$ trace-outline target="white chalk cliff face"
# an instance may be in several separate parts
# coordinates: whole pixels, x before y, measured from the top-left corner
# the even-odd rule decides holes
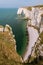
[[[41,16],[43,13],[43,8],[40,8],[36,7],[38,8],[32,7],[32,10],[31,11],[25,8],[19,8],[17,12],[17,14],[22,14],[22,12],[25,16],[26,17],[30,19],[31,21],[31,25],[34,25],[35,27],[35,25],[38,26],[40,25],[41,17]],[[36,25],[36,24],[37,24],[38,25]]]
[[[37,39],[39,36],[38,31],[34,28],[32,27],[28,27],[29,38],[28,47],[27,45],[27,50],[23,59],[25,62],[27,59],[31,54],[32,48],[37,40]]]
[[[29,37],[29,41],[26,49],[26,53],[24,54],[23,61],[24,62],[28,59],[31,54],[32,50],[32,49],[34,46],[41,32],[42,34],[43,30],[43,23],[42,25],[43,21],[41,23],[41,16],[43,13],[43,7],[40,8],[36,7],[37,8],[33,7],[32,8],[31,12],[29,9],[25,8],[19,8],[17,12],[17,14],[21,14],[19,15],[24,14],[26,18],[28,18],[27,24],[27,28]],[[38,28],[38,29],[37,30],[37,28]]]
[[[20,14],[24,14],[26,18],[30,18],[31,16],[31,12],[25,8],[19,8],[17,12],[17,14],[22,15]]]

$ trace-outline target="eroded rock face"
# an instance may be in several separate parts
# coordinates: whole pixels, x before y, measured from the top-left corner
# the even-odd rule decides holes
[[[31,12],[29,9],[25,8],[19,8],[17,12],[17,14],[22,14],[22,12],[26,15],[24,16],[31,20],[31,25],[35,25],[34,26],[36,25],[38,28],[40,25],[41,20],[41,16],[43,13],[43,7],[40,8],[36,7],[37,8],[33,7],[32,8]]]
[[[31,11],[30,11],[25,8],[19,8],[17,12],[18,15],[24,14],[26,18],[30,18],[31,20]]]
[[[26,53],[24,54],[23,60],[24,62],[27,62],[28,59],[30,60],[28,62],[30,62],[34,60],[34,58],[38,57],[40,55],[42,56],[43,55],[43,52],[41,50],[43,45],[40,46],[41,43],[43,43],[38,40],[39,37],[41,33],[43,35],[43,21],[42,18],[43,16],[40,15],[43,15],[43,7],[38,7],[38,6],[37,7],[31,7],[31,10],[29,10],[29,8],[28,9],[27,8],[21,8],[21,9],[18,9],[18,11],[21,11],[21,13],[20,14],[22,13],[23,14],[24,13],[26,18],[27,17],[28,18],[28,21],[27,21],[27,29],[28,29],[28,34],[29,34],[29,36],[31,36],[32,39],[30,39],[30,37],[29,38],[30,40],[29,41],[26,49]],[[30,41],[32,41],[31,43],[31,47],[28,46],[30,45]],[[38,48],[37,52],[35,53],[36,48]],[[40,48],[40,53],[39,53],[39,48]],[[31,56],[31,59],[29,58],[27,58]],[[30,30],[31,30],[31,34],[30,34]],[[19,13],[17,13],[18,15]],[[40,44],[38,44],[40,42]],[[37,45],[39,46],[37,47]],[[34,32],[33,32],[34,29]],[[31,49],[31,50],[28,50]],[[21,10],[22,9],[22,11]],[[24,12],[22,13],[22,12]],[[32,29],[33,28],[33,30]],[[37,31],[37,33],[36,32]],[[37,34],[39,34],[37,35]],[[36,37],[35,36],[36,35]],[[34,41],[33,40],[34,39]],[[34,45],[32,46],[32,45]],[[38,53],[36,54],[36,53]],[[37,54],[39,54],[37,55]],[[33,33],[32,33],[33,32]],[[42,39],[42,38],[41,38]],[[38,41],[37,40],[38,40]],[[43,41],[43,40],[42,40]],[[34,41],[35,41],[35,42]],[[33,43],[34,42],[34,43]],[[30,51],[31,51],[31,52]],[[30,53],[29,53],[30,52]],[[27,56],[27,57],[26,57]]]
[[[40,56],[43,58],[43,31],[39,36],[39,37],[36,42],[33,48],[32,49],[30,60],[29,62],[33,61],[34,59]]]
[[[27,47],[26,52],[23,58],[23,61],[26,61],[31,54],[32,48],[37,40],[38,36],[39,38],[39,34],[37,30],[38,29],[36,29],[32,27],[28,27],[28,29],[29,41]]]

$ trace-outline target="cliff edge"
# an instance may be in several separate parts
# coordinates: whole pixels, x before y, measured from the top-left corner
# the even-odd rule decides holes
[[[16,49],[16,43],[15,38],[13,34],[12,29],[9,25],[4,26],[6,27],[0,25],[0,65],[22,65],[21,62],[22,62],[21,57],[17,54]]]
[[[18,9],[17,13],[18,15],[22,15],[23,16],[22,14],[24,14],[24,17],[27,18],[27,26],[26,27],[27,27],[27,31],[28,31],[28,41],[27,40],[28,43],[26,48],[26,52],[24,53],[24,55],[23,55],[23,62],[27,63],[26,62],[32,62],[36,58],[40,56],[42,56],[43,59],[43,51],[42,50],[43,49],[42,46],[43,46],[43,43],[42,42],[43,42],[43,37],[41,38],[40,44],[38,44],[38,42],[39,40],[38,39],[39,38],[39,36],[43,36],[43,5],[38,5],[38,6],[31,6],[31,7],[22,7]],[[41,49],[39,50],[40,47],[39,46],[41,45]],[[34,56],[34,54],[36,55]],[[36,51],[37,48],[37,51]],[[37,53],[40,52],[40,53]],[[38,47],[37,46],[38,45]],[[37,54],[39,54],[37,55]],[[37,40],[38,40],[38,41]],[[42,42],[41,41],[42,41]],[[42,44],[42,45],[41,44]],[[36,51],[36,52],[35,52]],[[31,59],[30,59],[31,58]]]

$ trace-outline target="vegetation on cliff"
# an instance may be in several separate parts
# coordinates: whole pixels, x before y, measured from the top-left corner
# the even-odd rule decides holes
[[[13,39],[13,35],[9,29],[8,30],[10,31],[3,31],[3,33],[0,29],[0,65],[21,65],[21,57],[17,54],[16,49],[16,42],[14,38]]]

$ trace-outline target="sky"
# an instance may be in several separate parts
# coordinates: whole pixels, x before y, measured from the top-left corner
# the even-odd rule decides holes
[[[43,0],[0,0],[0,8],[16,8],[26,6],[32,6],[36,5],[43,4]]]

